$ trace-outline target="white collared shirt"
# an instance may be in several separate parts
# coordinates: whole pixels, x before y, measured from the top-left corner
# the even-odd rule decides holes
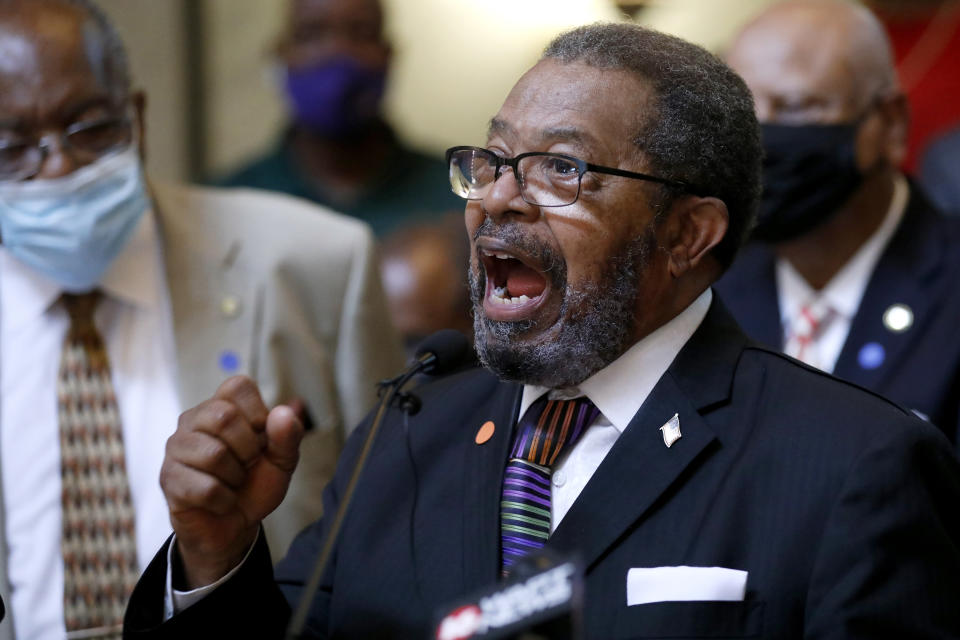
[[[712,300],[712,291],[708,288],[680,314],[632,346],[616,360],[573,389],[559,391],[531,385],[524,386],[519,415],[522,416],[533,402],[545,393],[551,393],[551,397],[571,397],[586,396],[601,410],[599,416],[586,430],[571,450],[563,454],[555,466],[552,476],[552,506],[551,531],[557,527],[598,467],[679,352],[703,321]]]
[[[60,302],[60,286],[21,263],[0,245],[0,472],[2,476],[8,575],[13,597],[7,605],[12,612],[17,637],[41,640],[63,639],[66,633],[63,618],[63,569],[61,551],[61,486],[56,384],[62,345],[70,322]],[[100,286],[105,294],[95,313],[95,322],[105,341],[121,416],[127,469],[136,517],[137,556],[143,570],[170,532],[168,511],[158,480],[166,440],[175,427],[181,406],[177,396],[175,350],[171,311],[158,230],[153,214],[145,213],[128,245],[106,273]]]
[[[806,348],[813,352],[810,359],[827,372],[833,371],[848,335],[850,328],[875,267],[904,216],[909,195],[909,189],[906,179],[898,173],[894,180],[894,189],[889,208],[883,222],[824,288],[818,291],[812,288],[787,260],[778,259],[776,263],[776,280],[782,332],[785,341],[792,324],[802,308],[819,298],[823,299],[835,314],[820,333]]]

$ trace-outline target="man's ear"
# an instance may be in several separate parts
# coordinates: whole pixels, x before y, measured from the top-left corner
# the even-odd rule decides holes
[[[884,151],[889,164],[894,167],[899,167],[903,162],[907,152],[907,144],[909,124],[909,106],[906,95],[899,93],[884,102],[879,106],[886,125],[886,134],[884,142]]]
[[[141,160],[145,162],[146,158],[145,116],[146,102],[146,96],[144,90],[134,90],[131,95],[131,102],[133,106],[135,115],[134,130],[134,139],[138,146],[140,152]]]
[[[698,267],[725,235],[729,224],[729,214],[725,203],[718,198],[690,196],[676,202],[672,208],[670,230],[665,247],[669,255],[669,269],[672,277],[677,278]]]

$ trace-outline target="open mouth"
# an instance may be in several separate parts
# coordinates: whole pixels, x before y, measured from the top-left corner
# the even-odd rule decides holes
[[[486,295],[483,307],[490,318],[500,320],[516,320],[525,317],[543,300],[548,289],[548,281],[542,272],[527,259],[506,248],[492,247],[481,247],[478,252],[486,274]]]

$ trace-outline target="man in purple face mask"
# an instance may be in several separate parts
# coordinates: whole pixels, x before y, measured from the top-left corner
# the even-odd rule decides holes
[[[449,211],[463,209],[447,188],[446,167],[440,160],[404,148],[380,114],[392,49],[383,36],[383,13],[379,0],[292,0],[289,5],[288,24],[275,52],[282,71],[281,82],[292,123],[276,147],[225,179],[223,184],[268,189],[310,199],[368,222],[380,236],[410,222],[432,220]]]

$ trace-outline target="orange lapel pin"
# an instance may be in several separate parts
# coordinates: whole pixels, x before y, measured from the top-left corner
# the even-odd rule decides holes
[[[486,443],[493,435],[496,427],[492,421],[486,421],[479,429],[475,437],[475,443],[479,445]]]

